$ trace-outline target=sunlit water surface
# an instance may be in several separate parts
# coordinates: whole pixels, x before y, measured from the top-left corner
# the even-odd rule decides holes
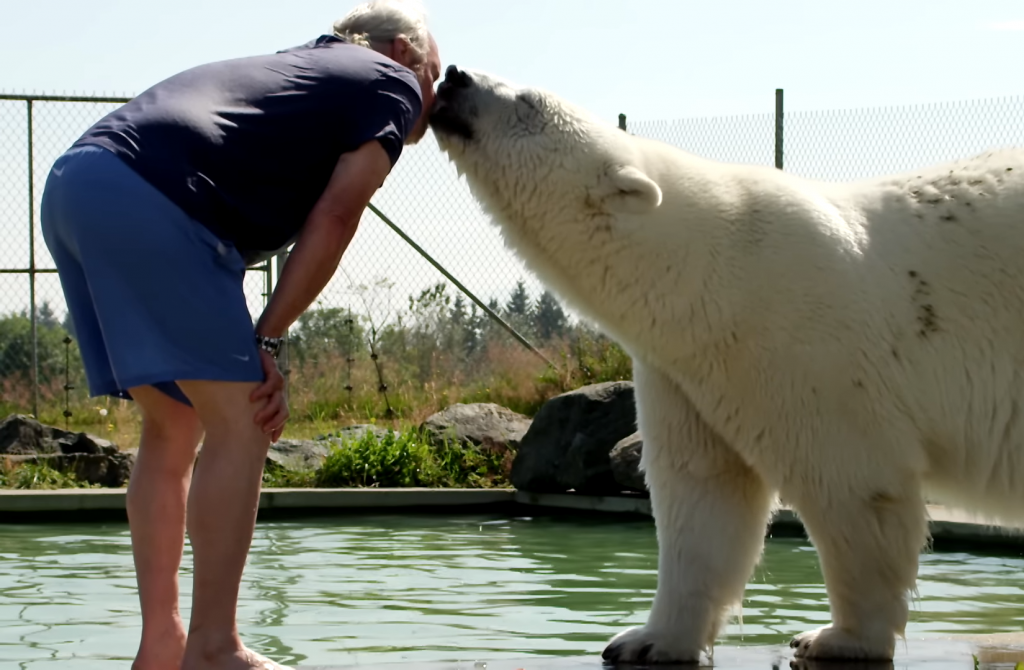
[[[259,523],[241,590],[239,625],[245,642],[278,661],[298,665],[340,665],[449,660],[480,660],[547,655],[598,655],[610,637],[625,627],[645,623],[656,582],[656,542],[652,522],[642,519],[602,518],[517,518],[488,515],[404,515],[392,514]],[[128,668],[138,644],[140,621],[128,530],[125,524],[0,525],[0,667],[30,670],[74,670]],[[955,553],[938,553],[922,556],[919,590],[907,634],[1019,631],[1024,605],[1024,559]],[[801,540],[772,539],[747,591],[741,622],[729,626],[727,644],[784,644],[790,635],[829,622],[827,601],[815,552]],[[183,616],[188,617],[192,559],[187,548],[181,578]]]

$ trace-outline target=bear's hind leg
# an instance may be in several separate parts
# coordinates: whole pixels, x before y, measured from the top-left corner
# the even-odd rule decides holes
[[[928,531],[926,510],[919,486],[912,477],[905,478],[901,484],[872,492],[858,491],[848,477],[831,483],[826,476],[819,478],[813,495],[798,491],[793,502],[819,555],[832,615],[832,624],[797,636],[791,642],[796,657],[825,660],[891,660],[894,656],[896,637],[904,635],[909,609],[909,597],[916,584],[919,555],[927,540]]]
[[[634,360],[634,379],[639,427],[643,441],[642,464],[650,494],[659,547],[658,584],[647,624],[618,633],[602,652],[605,661],[628,663],[681,663],[699,660],[701,652],[711,650],[731,606],[741,602],[747,581],[761,555],[774,497],[760,477],[706,424],[680,389],[665,376]]]

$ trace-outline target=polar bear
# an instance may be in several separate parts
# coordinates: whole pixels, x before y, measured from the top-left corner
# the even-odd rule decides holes
[[[926,498],[975,512],[1001,524],[1024,518],[1024,150],[1003,150],[895,176],[841,184],[810,181],[773,168],[720,163],[621,131],[550,93],[449,66],[430,121],[435,137],[514,252],[555,292],[620,343],[633,358],[638,424],[644,438],[642,461],[660,545],[657,589],[646,625],[621,632],[604,649],[605,660],[621,662],[691,662],[710,652],[728,613],[739,602],[762,550],[766,527],[780,498],[797,511],[820,558],[831,610],[832,624],[794,637],[796,658],[890,660],[905,629],[921,551],[928,541]]]

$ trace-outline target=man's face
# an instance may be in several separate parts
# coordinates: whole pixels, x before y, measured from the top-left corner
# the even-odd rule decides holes
[[[435,100],[436,95],[434,86],[441,74],[441,62],[437,45],[432,36],[430,42],[430,48],[425,65],[418,72],[422,93],[423,105],[420,117],[406,141],[407,144],[416,144],[422,139],[428,128],[429,115]]]
[[[395,40],[389,44],[387,50],[383,52],[393,60],[415,72],[420,83],[423,103],[421,114],[415,125],[406,140],[407,145],[417,144],[427,132],[430,112],[435,100],[435,94],[434,85],[441,76],[441,62],[436,41],[430,36],[429,50],[425,62],[418,66],[415,62],[415,55],[408,42],[401,39]]]

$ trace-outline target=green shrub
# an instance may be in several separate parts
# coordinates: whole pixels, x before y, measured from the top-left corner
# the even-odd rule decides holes
[[[394,488],[403,487],[438,487],[461,488],[504,487],[509,485],[508,479],[511,455],[507,450],[486,449],[448,444],[433,447],[416,428],[400,432],[390,431],[379,441],[371,432],[356,440],[334,447],[316,474],[315,486],[325,488],[366,487]]]
[[[44,489],[49,490],[75,488],[97,488],[100,486],[78,480],[73,473],[65,472],[55,469],[48,465],[33,463],[13,464],[9,462],[0,463],[0,488],[19,489]]]

